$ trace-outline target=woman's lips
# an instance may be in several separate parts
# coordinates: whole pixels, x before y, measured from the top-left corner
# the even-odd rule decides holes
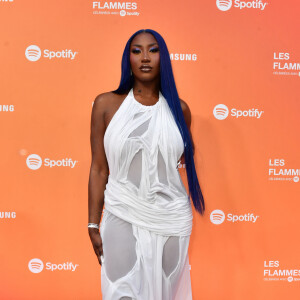
[[[153,69],[150,67],[142,67],[139,69],[143,72],[149,72]]]

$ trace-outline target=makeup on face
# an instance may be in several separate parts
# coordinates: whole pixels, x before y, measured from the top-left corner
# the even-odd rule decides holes
[[[131,52],[135,54],[137,54],[141,52],[141,49],[139,49],[144,47],[142,45],[134,44],[135,45],[131,45],[135,47],[133,48],[132,48]],[[155,53],[159,51],[159,48],[157,44],[158,43],[152,43],[154,44],[150,44],[147,46],[152,48],[149,49],[149,52],[151,52]],[[157,46],[153,46],[153,45],[157,45]],[[152,45],[153,47],[151,47]]]

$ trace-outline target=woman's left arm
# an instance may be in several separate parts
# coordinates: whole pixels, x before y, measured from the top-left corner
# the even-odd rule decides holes
[[[189,107],[186,102],[181,99],[180,98],[181,107],[183,112],[184,118],[190,134],[191,138],[192,145],[193,151],[194,154],[195,152],[195,148],[192,135],[190,130],[192,118],[191,116],[191,112],[189,108]],[[185,163],[184,157],[184,153],[183,153],[179,160],[178,165],[180,161],[180,163],[183,164]]]
[[[184,118],[188,128],[191,138],[193,150],[193,152],[195,152],[195,148],[192,135],[190,130],[191,126],[192,117],[191,116],[191,112],[189,108],[189,107],[186,102],[181,99],[180,98],[181,107],[183,112]]]

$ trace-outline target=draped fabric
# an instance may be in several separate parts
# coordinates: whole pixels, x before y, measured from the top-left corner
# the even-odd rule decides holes
[[[145,106],[136,100],[131,89],[107,127],[104,137],[104,146],[110,172],[104,195],[105,207],[100,229],[103,243],[103,262],[101,272],[101,280],[103,299],[112,300],[126,299],[147,300],[192,300],[191,293],[188,254],[189,237],[191,233],[193,216],[190,201],[180,176],[177,166],[184,149],[183,141],[167,102],[159,91],[159,100],[155,105]]]

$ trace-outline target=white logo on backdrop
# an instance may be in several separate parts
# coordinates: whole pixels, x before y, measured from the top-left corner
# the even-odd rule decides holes
[[[11,112],[15,111],[14,106],[15,105],[0,105],[0,112]]]
[[[4,211],[0,212],[0,219],[7,218],[16,218],[16,212],[11,212],[7,211],[3,212]]]
[[[26,163],[28,167],[29,168],[33,170],[36,170],[40,168],[42,164],[42,160],[40,156],[36,154],[32,154],[28,156],[26,160]]]
[[[226,11],[230,9],[232,5],[232,0],[217,0],[216,3],[217,6],[219,10],[224,11]]]
[[[290,61],[291,57],[291,53],[287,52],[274,52],[273,59],[274,59],[273,66],[273,74],[276,75],[293,75],[300,76],[300,63],[295,61],[294,60]]]
[[[244,117],[248,117],[257,118],[257,119],[261,118],[262,114],[265,111],[260,111],[257,109],[251,108],[253,109],[245,110],[241,110],[234,108],[233,107],[230,111],[230,116],[237,118]],[[217,120],[223,120],[227,118],[229,114],[229,110],[227,106],[223,104],[219,104],[214,107],[213,114]]]
[[[257,220],[259,216],[255,216],[252,212],[250,215],[250,213],[239,215],[228,213],[227,216],[226,221],[233,222],[231,223],[240,222],[250,222],[255,223]],[[210,219],[212,223],[217,225],[222,224],[225,220],[225,213],[221,210],[217,209],[213,211],[212,211],[210,215]]]
[[[218,209],[213,211],[212,211],[210,215],[210,219],[212,223],[218,225],[224,222],[225,219],[225,215],[223,211]]]
[[[196,61],[197,59],[197,54],[192,54],[176,53],[170,53],[170,59],[173,60],[178,61],[176,60],[187,61]]]
[[[137,3],[135,2],[128,2],[130,1],[124,2],[116,2],[104,1],[106,2],[98,1],[94,1],[92,2],[93,14],[98,15],[119,15],[123,17],[126,16],[139,16],[140,12],[136,11],[137,9]]]
[[[264,2],[261,0],[244,1],[238,0],[234,0],[234,6],[235,8],[244,9],[255,9],[264,10],[266,6],[269,3]],[[231,0],[217,0],[216,3],[218,9],[222,11],[227,11],[231,8],[233,3],[232,2]]]
[[[48,49],[44,49],[42,53],[41,49],[37,46],[35,45],[31,45],[26,48],[25,53],[25,57],[30,61],[36,61],[40,59],[42,55],[43,52],[43,58],[48,58],[49,60],[57,58],[74,60],[78,52],[74,52],[71,50],[66,49],[59,51],[53,51]]]
[[[51,263],[52,262],[47,262],[45,265],[46,265],[45,270],[56,271],[56,270],[60,271],[62,270],[66,271],[70,271],[74,272],[79,265],[80,264],[73,264],[72,262],[68,262],[59,264]],[[29,270],[34,273],[39,273],[44,269],[44,264],[41,259],[36,258],[29,260],[28,266]]]
[[[300,170],[299,168],[292,168],[286,167],[286,160],[284,159],[274,158],[276,159],[269,159],[269,168],[268,170],[269,180],[276,181],[292,181],[296,183],[298,183],[299,182]]]
[[[263,273],[264,275],[263,280],[266,281],[270,281],[275,282],[273,281],[278,281],[285,282],[283,281],[292,282],[299,282],[300,280],[299,274],[299,270],[298,266],[293,267],[282,267],[279,260],[265,260],[264,263],[264,268]],[[290,262],[289,265],[290,266]]]
[[[29,261],[28,266],[29,270],[33,273],[39,273],[43,270],[44,266],[43,262],[39,259],[38,258],[34,258]]]
[[[226,105],[222,104],[219,104],[214,107],[213,113],[216,119],[221,120],[223,120],[227,118],[229,111]]]
[[[70,158],[67,158],[59,160],[52,160],[48,158],[45,158],[44,161],[44,166],[52,168],[53,167],[67,167],[74,168],[76,164],[79,161],[74,161]],[[36,170],[40,168],[42,164],[42,160],[40,156],[36,154],[32,154],[28,156],[26,160],[27,167],[33,170]]]
[[[25,53],[26,58],[30,61],[36,61],[40,59],[41,55],[41,51],[39,47],[35,45],[31,45],[26,48]]]

